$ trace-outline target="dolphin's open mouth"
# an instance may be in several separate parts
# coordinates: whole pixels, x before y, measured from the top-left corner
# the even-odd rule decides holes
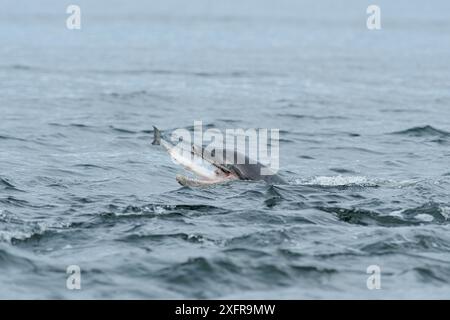
[[[176,175],[176,179],[178,183],[184,186],[191,186],[195,187],[200,186],[206,186],[225,182],[238,179],[238,177],[234,175],[230,174],[225,176],[221,175],[216,179],[200,179],[190,178],[186,176],[180,175]]]

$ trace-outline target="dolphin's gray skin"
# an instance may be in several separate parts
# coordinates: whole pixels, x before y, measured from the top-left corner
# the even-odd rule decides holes
[[[266,167],[259,163],[258,163],[256,164],[241,164],[231,165],[230,168],[241,180],[262,180],[270,184],[286,184],[286,181],[276,174],[265,175],[261,175],[261,169]]]
[[[271,184],[286,184],[286,181],[277,174],[273,173],[265,175],[261,174],[262,170],[271,172],[268,167],[258,162],[252,160],[248,157],[236,151],[224,150],[214,150],[211,152],[206,152],[204,148],[199,148],[194,145],[192,149],[202,156],[202,158],[216,164],[223,170],[227,170],[237,176],[241,180],[251,180],[256,181],[261,180]],[[243,159],[244,164],[225,164],[226,153],[233,154],[233,162],[237,162],[237,159]],[[218,157],[212,158],[211,154]]]
[[[217,150],[213,150],[214,156],[219,152],[217,155],[226,155],[226,151],[233,155],[233,159],[244,159],[244,164],[227,164],[223,161],[224,157],[214,157],[203,148],[195,145],[189,146],[189,152],[191,156],[197,159],[189,159],[179,153],[176,146],[174,146],[162,138],[160,130],[154,127],[154,138],[153,145],[161,145],[167,150],[174,160],[181,164],[187,169],[201,176],[202,180],[193,179],[183,176],[177,176],[176,179],[182,186],[203,186],[220,183],[232,180],[261,180],[271,184],[285,184],[286,182],[278,175],[274,173],[266,175],[261,174],[262,170],[270,172],[269,168],[258,162],[252,161],[247,157],[235,151]],[[198,159],[205,160],[202,165],[198,163]]]

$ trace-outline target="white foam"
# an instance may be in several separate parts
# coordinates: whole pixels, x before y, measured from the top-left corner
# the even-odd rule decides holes
[[[167,210],[161,206],[155,205],[154,204],[153,209],[155,214],[162,214],[166,212]]]
[[[5,229],[0,229],[0,242],[12,243],[13,239],[18,240],[24,240],[29,238],[36,234],[41,235],[50,228],[44,223],[33,223],[27,224],[24,222],[22,222],[23,225],[20,230],[9,230],[7,225],[5,225]]]
[[[311,178],[307,180],[302,180],[298,179],[294,182],[297,184],[308,185],[333,186],[370,186],[374,187],[380,185],[376,180],[372,180],[366,177],[362,176],[345,176],[339,175],[337,176],[319,176]]]
[[[445,219],[448,220],[450,216],[450,207],[440,207],[440,212],[442,216],[444,216]]]
[[[390,213],[389,215],[394,217],[403,218],[403,214],[402,214],[404,210],[402,209],[398,210],[397,210]]]
[[[293,184],[300,185],[315,185],[328,187],[345,186],[375,187],[380,186],[388,187],[393,188],[399,188],[410,187],[418,183],[417,181],[411,180],[396,181],[392,180],[375,178],[370,178],[363,176],[348,176],[338,175],[336,176],[318,176],[310,178],[302,179],[295,179]]]
[[[434,220],[434,217],[428,214],[418,214],[414,217],[417,219],[425,222],[430,222]]]

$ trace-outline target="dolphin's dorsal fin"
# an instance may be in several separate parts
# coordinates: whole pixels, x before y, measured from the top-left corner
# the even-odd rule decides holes
[[[154,139],[152,143],[152,145],[160,145],[161,139],[161,133],[159,129],[157,127],[153,126],[154,130]]]

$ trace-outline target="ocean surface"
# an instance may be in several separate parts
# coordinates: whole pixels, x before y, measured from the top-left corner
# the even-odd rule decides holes
[[[381,30],[366,29],[368,1],[235,1],[48,1],[2,0],[0,7],[0,298],[78,299],[83,298],[274,298],[289,299],[342,298],[450,298],[450,1],[376,1],[381,9]],[[204,188],[180,187],[174,177],[184,170],[173,163],[161,147],[151,145],[153,124],[168,133],[177,128],[191,129],[195,120],[201,120],[206,128],[280,128],[280,174],[289,182],[286,186],[240,181]],[[81,6],[81,30],[66,29],[66,7],[73,3]],[[74,264],[81,268],[81,290],[66,289],[67,267]],[[368,290],[368,266],[379,266],[381,289]]]

